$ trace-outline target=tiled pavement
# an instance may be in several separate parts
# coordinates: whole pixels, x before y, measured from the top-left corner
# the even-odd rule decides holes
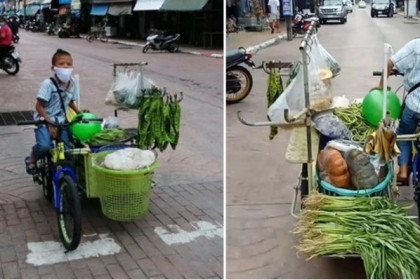
[[[113,238],[121,247],[121,251],[116,254],[35,267],[25,262],[29,252],[27,242],[34,242],[59,240],[55,213],[51,204],[43,199],[27,202],[22,200],[0,205],[0,278],[35,278],[56,279],[75,278],[82,279],[97,278],[102,279],[113,278],[118,279],[129,278],[133,279],[154,278],[187,278],[191,279],[202,278],[223,278],[223,240],[218,237],[210,239],[200,237],[188,244],[166,245],[154,231],[154,228],[170,225],[177,225],[184,230],[189,231],[196,230],[190,222],[203,221],[208,221],[214,224],[223,224],[223,182],[212,182],[198,184],[158,187],[153,190],[149,214],[141,221],[129,223],[121,223],[112,221],[102,216],[100,209],[99,202],[94,200],[86,200],[83,204],[83,235],[82,242],[95,239],[94,234],[108,233],[108,237]]]

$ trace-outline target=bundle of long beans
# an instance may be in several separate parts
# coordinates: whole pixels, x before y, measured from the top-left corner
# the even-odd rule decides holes
[[[413,221],[414,217],[406,215],[406,210],[412,206],[404,207],[396,204],[383,197],[333,197],[320,194],[310,194],[304,202],[305,206],[298,223],[295,232],[299,237],[298,251],[307,254],[309,259],[323,255],[333,255],[341,257],[347,254],[359,254],[362,258],[367,276],[372,279],[385,279],[391,277],[402,277],[406,279],[417,279],[420,271],[420,227]]]

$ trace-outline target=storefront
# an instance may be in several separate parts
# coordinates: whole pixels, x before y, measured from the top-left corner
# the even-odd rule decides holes
[[[163,13],[159,11],[163,4],[165,0],[137,0],[133,10],[137,20],[136,24],[139,33],[139,37],[144,39],[150,34],[150,30],[154,28],[159,29],[163,29],[163,27],[159,26],[163,20]]]
[[[193,1],[179,0],[165,0],[161,6],[160,11],[165,13],[166,21],[168,26],[181,34],[181,43],[207,48],[219,47],[223,47],[224,34],[223,29],[224,15],[223,11],[224,7],[224,1],[216,0],[197,0]]]
[[[132,2],[127,2],[127,0],[114,1],[110,2],[101,0],[94,0],[92,6],[90,14],[92,17],[92,26],[98,26],[98,23],[105,27],[106,32],[108,37],[117,37],[115,36],[125,37],[130,34],[130,30],[126,27],[131,25],[130,18],[132,15]]]

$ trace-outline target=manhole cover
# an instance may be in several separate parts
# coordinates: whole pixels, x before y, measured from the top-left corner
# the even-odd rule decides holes
[[[17,122],[20,121],[29,120],[33,120],[33,117],[34,111],[15,111],[13,112],[1,112],[0,115],[0,126],[18,125],[17,124]]]

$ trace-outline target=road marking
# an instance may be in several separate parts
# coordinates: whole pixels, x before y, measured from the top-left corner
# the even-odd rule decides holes
[[[178,231],[177,233],[171,233],[166,229],[162,227],[158,227],[154,230],[157,235],[168,245],[189,243],[193,241],[197,238],[202,236],[209,239],[214,238],[218,236],[223,238],[223,228],[220,224],[216,225],[212,223],[204,221],[198,221],[194,222],[189,223],[197,230],[193,231],[186,231],[182,229],[176,225],[167,225],[172,230],[174,229]]]
[[[30,252],[27,256],[26,262],[35,266],[50,265],[52,264],[66,262],[74,260],[83,259],[108,255],[113,255],[120,252],[121,248],[114,240],[114,239],[106,236],[109,234],[99,234],[99,240],[85,242],[80,244],[78,248],[74,251],[69,252],[65,255],[65,249],[61,243],[53,241],[39,242],[31,242],[27,244],[28,248]]]

